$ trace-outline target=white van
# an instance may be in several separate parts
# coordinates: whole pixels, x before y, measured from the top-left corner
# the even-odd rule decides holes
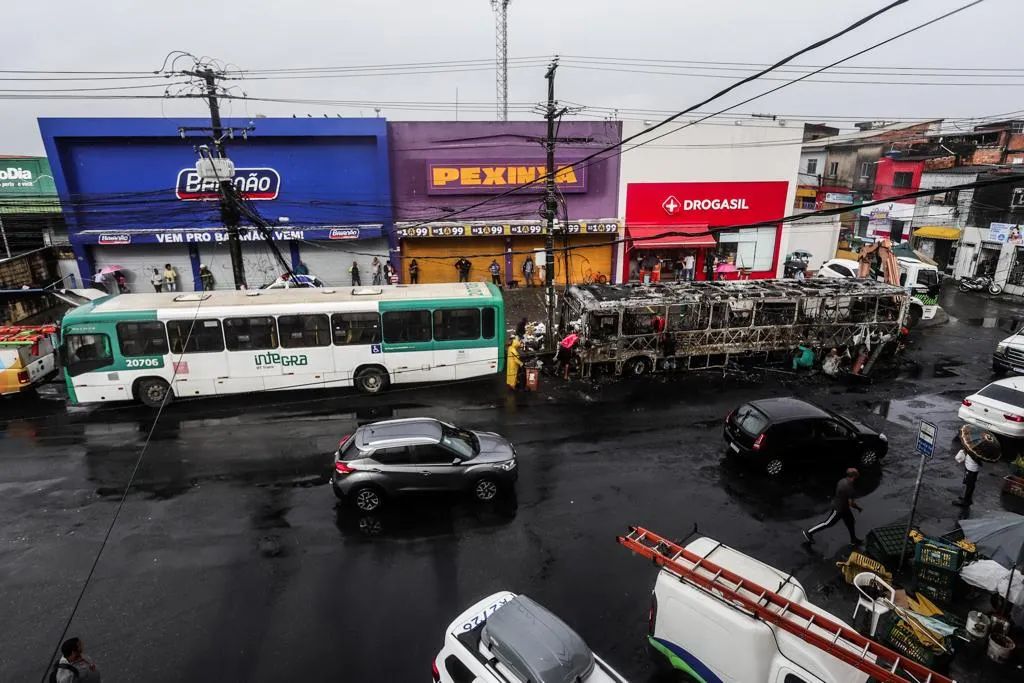
[[[659,668],[680,670],[705,683],[864,683],[869,679],[866,674],[780,628],[757,619],[744,609],[712,595],[684,580],[668,569],[662,569],[658,574],[652,597],[648,639],[652,657]],[[809,609],[837,623],[844,622],[809,602],[799,581],[753,558],[706,537],[700,537],[685,545],[687,550]]]

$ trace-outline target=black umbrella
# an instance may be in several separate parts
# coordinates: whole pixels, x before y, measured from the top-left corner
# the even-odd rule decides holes
[[[988,431],[976,426],[967,424],[962,426],[959,433],[961,443],[964,450],[974,458],[986,462],[998,462],[1002,456],[1000,445],[995,435]]]

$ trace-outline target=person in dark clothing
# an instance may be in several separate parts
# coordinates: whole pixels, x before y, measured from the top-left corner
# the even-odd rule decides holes
[[[458,272],[459,282],[468,282],[469,273],[471,268],[471,262],[463,256],[458,259],[455,264],[455,267]]]
[[[847,527],[851,545],[860,545],[863,541],[856,536],[855,527],[855,521],[852,510],[863,511],[855,499],[855,483],[859,476],[858,470],[854,468],[848,468],[845,477],[838,482],[832,508],[825,520],[811,528],[802,532],[807,543],[812,545],[814,534],[833,526],[841,519]]]
[[[527,326],[528,322],[525,317],[520,320],[515,329],[515,336],[521,340],[524,340]]]
[[[310,275],[309,270],[305,263],[300,261],[297,266],[293,269],[294,275]]]
[[[361,286],[361,283],[359,267],[357,262],[353,260],[353,263],[349,271],[351,275],[351,286]]]
[[[492,284],[501,287],[501,268],[496,259],[492,259],[492,261],[488,267],[490,273],[492,278]]]
[[[706,281],[713,281],[715,278],[715,270],[717,263],[717,258],[712,252],[708,252],[705,257],[704,265]]]
[[[409,274],[410,284],[418,284],[419,268],[417,260],[414,257],[410,262],[408,267],[409,269]]]

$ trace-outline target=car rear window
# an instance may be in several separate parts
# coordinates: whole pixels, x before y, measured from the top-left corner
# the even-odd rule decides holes
[[[750,404],[744,404],[737,409],[733,417],[734,423],[743,431],[749,435],[756,436],[762,433],[769,423],[769,417]]]
[[[1024,406],[1024,392],[1005,386],[991,384],[977,393],[981,396],[988,398],[1015,406]]]

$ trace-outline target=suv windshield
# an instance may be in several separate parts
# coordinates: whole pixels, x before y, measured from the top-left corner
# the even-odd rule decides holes
[[[769,423],[769,419],[765,414],[749,404],[745,404],[737,409],[733,417],[734,423],[747,434],[751,436],[756,436],[762,433]]]
[[[468,459],[474,457],[479,451],[479,445],[477,437],[469,431],[453,427],[444,426],[442,433],[441,443],[458,454],[462,457]]]
[[[935,286],[939,284],[938,273],[936,270],[923,269],[918,272],[917,283],[929,287]]]

